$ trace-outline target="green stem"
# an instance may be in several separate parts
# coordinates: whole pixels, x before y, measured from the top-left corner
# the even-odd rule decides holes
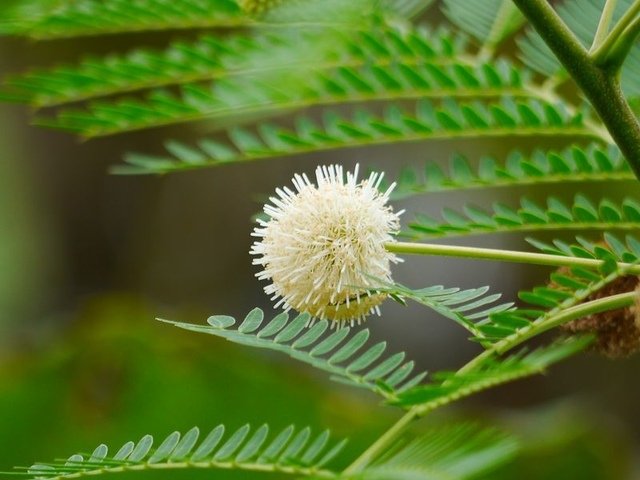
[[[597,66],[585,48],[557,14],[547,0],[513,0],[587,97],[605,125],[632,168],[638,179],[640,179],[640,124],[625,98],[619,84],[616,70],[603,68]],[[636,10],[640,8],[640,0],[637,0],[631,8],[610,34],[600,48],[603,48],[619,29],[622,21],[630,18],[627,24],[633,21]]]
[[[492,356],[503,353],[535,336],[572,320],[582,318],[589,315],[631,306],[635,303],[638,294],[634,291],[603,298],[580,304],[552,316],[537,325],[524,335],[510,337],[501,342],[477,356],[457,371],[458,375],[472,371]],[[420,404],[410,409],[389,429],[343,472],[347,475],[352,475],[360,472],[376,458],[387,449],[404,433],[414,420],[419,419],[425,412]]]
[[[625,31],[636,19],[640,11],[640,0],[636,0],[632,6],[628,9],[599,47],[594,50],[592,57],[596,64],[601,64],[606,63],[606,59],[611,51],[618,42]]]
[[[611,68],[618,69],[624,62],[634,44],[636,39],[640,33],[640,17],[637,17],[621,35],[617,41],[607,53],[606,57],[602,61],[604,66]]]
[[[467,258],[483,260],[492,260],[559,267],[563,266],[572,267],[598,268],[603,264],[601,260],[548,254],[473,247],[403,242],[390,242],[384,245],[389,252],[405,254]],[[640,265],[632,265],[620,262],[619,268],[627,268],[629,273],[640,274]]]
[[[602,13],[592,45],[590,52],[594,51],[603,43],[607,36],[609,30],[609,26],[611,22],[617,1],[618,0],[607,0],[602,12]]]
[[[546,0],[514,0],[514,2],[544,40],[590,101],[637,176],[640,180],[640,125],[623,95],[616,75],[618,70],[603,69],[596,65],[587,51]],[[386,243],[387,250],[396,253],[449,256],[559,266],[598,267],[602,262],[598,260],[533,253],[466,247],[405,243]],[[615,309],[634,304],[637,293],[630,292],[604,298],[572,307],[550,317],[525,333],[504,340],[475,358],[460,369],[459,374],[474,369],[488,357],[502,353],[536,335],[565,322],[594,313]],[[394,425],[345,470],[346,475],[360,472],[375,458],[392,444],[421,413],[421,406],[414,406]],[[605,6],[594,44],[603,41],[594,53],[610,50],[620,36],[635,19],[636,14],[640,11],[640,0],[635,2],[606,38],[601,40],[610,22],[615,2],[609,0]],[[640,273],[640,267],[623,264],[628,273]]]
[[[210,469],[239,470],[270,473],[278,473],[290,475],[318,478],[335,478],[336,474],[329,470],[304,467],[258,463],[250,463],[222,462],[213,460],[211,461],[193,462],[187,461],[180,462],[149,464],[151,463],[129,464],[113,467],[109,467],[91,470],[80,470],[69,474],[69,466],[64,467],[66,471],[64,474],[52,476],[50,473],[46,478],[53,480],[61,479],[63,477],[66,479],[75,479],[106,474],[126,472],[156,470]],[[29,476],[38,478],[38,474],[30,473]],[[43,470],[44,474],[48,470]]]
[[[409,410],[389,429],[380,437],[351,464],[344,470],[343,475],[349,476],[360,472],[376,458],[386,450],[408,427],[418,416],[418,412],[414,408]]]
[[[527,330],[504,339],[483,352],[458,370],[457,374],[468,373],[476,368],[489,358],[497,354],[502,354],[510,350],[528,340],[534,337],[568,322],[594,314],[626,307],[633,305],[638,294],[634,291],[610,296],[589,302],[580,304],[562,311],[555,315],[551,316],[542,322],[532,325]]]
[[[566,309],[550,317],[519,335],[517,340],[506,339],[496,344],[495,351],[498,354],[502,354],[520,344],[536,336],[569,322],[578,319],[595,314],[627,307],[633,305],[638,295],[637,291],[632,291],[606,297],[577,305]]]

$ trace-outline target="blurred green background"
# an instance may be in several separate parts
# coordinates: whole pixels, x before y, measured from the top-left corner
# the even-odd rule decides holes
[[[223,421],[231,427],[269,422],[275,430],[291,423],[332,429],[336,437],[352,438],[342,461],[361,450],[398,415],[393,409],[378,406],[374,397],[330,382],[323,376],[280,356],[228,344],[221,340],[178,331],[154,321],[155,316],[198,322],[212,314],[242,315],[257,305],[271,312],[249,258],[251,219],[265,194],[288,182],[293,172],[312,172],[316,164],[331,161],[380,167],[393,176],[402,166],[423,164],[426,159],[443,161],[453,152],[500,155],[514,147],[515,141],[404,145],[233,166],[163,177],[117,177],[106,172],[127,149],[154,151],[166,137],[192,138],[202,129],[164,129],[81,143],[69,135],[30,127],[24,107],[0,106],[0,446],[0,470],[89,450],[101,442],[116,445],[149,433],[160,436],[197,425],[205,430]],[[501,425],[522,439],[523,453],[488,479],[640,479],[640,434],[638,358],[614,362],[588,354],[554,368],[550,375],[503,387],[464,402],[416,426],[424,429],[431,423],[467,419]],[[382,316],[368,321],[376,338],[387,338],[392,351],[405,350],[424,370],[454,369],[477,351],[457,326],[422,309],[388,304]],[[513,299],[517,290],[544,280],[546,269],[440,259],[415,259],[396,268],[395,279],[415,287],[436,284],[469,288],[488,284]],[[132,43],[129,37],[38,43],[8,39],[0,41],[0,70],[3,75],[78,57],[82,52],[126,51]],[[512,192],[500,190],[461,195],[437,194],[399,203],[398,208],[434,214],[444,205],[455,207],[465,202],[516,201]],[[522,248],[525,244],[519,235],[466,240],[478,245]],[[150,473],[146,476],[245,478],[247,473],[209,472]],[[162,46],[177,34],[136,37],[137,45]],[[625,195],[600,186],[592,195],[605,191],[614,199]],[[542,198],[548,191],[530,190],[530,198]],[[557,195],[569,199],[576,191],[566,188]],[[533,141],[518,146],[525,151],[537,145]]]

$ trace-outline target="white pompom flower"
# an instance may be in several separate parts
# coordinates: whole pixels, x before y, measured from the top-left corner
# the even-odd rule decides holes
[[[395,183],[382,193],[379,189],[383,173],[373,173],[366,179],[358,182],[358,168],[344,175],[342,166],[334,165],[316,168],[316,186],[304,175],[295,175],[293,179],[294,190],[287,187],[276,189],[277,197],[271,197],[264,209],[270,220],[259,222],[252,235],[261,239],[252,245],[251,254],[256,256],[252,263],[264,267],[257,277],[272,282],[263,290],[276,301],[276,306],[310,313],[314,318],[334,320],[336,325],[359,322],[372,312],[379,313],[379,306],[387,296],[381,293],[370,293],[371,288],[391,280],[391,265],[401,260],[385,249],[385,243],[394,242],[400,225],[399,217],[403,212],[394,212],[387,202]]]

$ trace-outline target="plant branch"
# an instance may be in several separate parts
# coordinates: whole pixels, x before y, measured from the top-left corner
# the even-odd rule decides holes
[[[577,257],[517,251],[448,245],[402,242],[391,242],[385,244],[385,248],[390,252],[404,254],[469,258],[481,260],[490,260],[561,267],[561,266],[576,267],[598,268],[603,264],[602,260]],[[619,268],[627,268],[629,273],[640,274],[640,265],[635,265],[620,263]]]
[[[522,333],[508,337],[486,350],[462,367],[456,374],[468,373],[476,368],[489,358],[497,354],[502,354],[514,348],[527,340],[566,323],[590,315],[627,307],[634,304],[637,296],[637,292],[634,291],[610,296],[577,305],[573,307],[563,310],[554,315],[552,315],[537,324],[532,324],[527,330]]]
[[[606,57],[602,60],[604,65],[617,67],[623,64],[630,51],[633,46],[636,39],[640,33],[640,15],[632,22],[626,30],[622,33],[617,41],[607,53]],[[598,61],[594,56],[594,62]]]
[[[609,31],[609,27],[614,13],[617,0],[607,0],[602,12],[598,26],[594,38],[590,51],[590,53],[594,51],[603,43],[606,38]]]
[[[297,476],[301,475],[316,478],[335,478],[335,474],[331,471],[322,469],[282,465],[274,465],[256,462],[252,463],[241,463],[229,461],[217,461],[213,460],[193,462],[189,461],[160,463],[120,464],[92,470],[84,469],[80,466],[66,465],[62,467],[67,471],[63,474],[52,476],[44,476],[38,477],[37,473],[30,472],[23,474],[31,478],[46,478],[50,480],[69,479],[77,479],[92,476],[115,473],[154,470],[216,469],[249,471],[270,473],[274,472]],[[70,474],[69,470],[77,470]],[[20,471],[15,475],[23,475]],[[11,474],[3,472],[2,475]]]
[[[368,448],[350,465],[344,470],[343,475],[347,476],[356,474],[360,472],[376,458],[386,450],[401,434],[405,432],[409,425],[418,418],[418,412],[416,408],[412,408],[405,413],[399,420],[380,437]]]
[[[640,0],[636,0],[630,8],[625,13],[599,47],[594,50],[592,57],[595,63],[599,65],[603,65],[608,63],[609,55],[615,47],[624,37],[625,32],[635,21],[640,13]]]
[[[551,316],[538,324],[525,335],[510,337],[501,342],[477,356],[457,371],[458,375],[474,370],[486,360],[494,355],[503,353],[510,349],[535,336],[567,322],[593,314],[613,310],[630,306],[634,304],[638,294],[634,291],[598,299],[569,308]],[[345,470],[343,474],[350,475],[361,472],[364,468],[388,448],[407,429],[411,423],[429,411],[424,405],[416,405],[407,411],[404,415]]]
[[[547,0],[512,0],[519,8],[587,97],[609,131],[632,168],[638,179],[640,179],[640,124],[625,98],[620,87],[616,69],[602,68],[595,64],[588,52],[551,6]],[[627,24],[633,20],[632,12],[640,8],[640,0],[637,0],[634,5],[621,20],[607,38],[612,37],[626,17],[631,17]],[[601,48],[607,43],[606,39]]]

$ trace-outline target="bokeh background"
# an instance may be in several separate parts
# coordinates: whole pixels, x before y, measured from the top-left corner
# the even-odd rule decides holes
[[[157,130],[82,143],[70,135],[30,126],[30,113],[23,107],[2,104],[0,108],[0,446],[0,470],[89,450],[102,441],[115,446],[150,432],[158,437],[197,425],[205,430],[223,422],[231,427],[268,422],[276,429],[292,423],[332,429],[336,437],[352,438],[344,457],[355,454],[397,417],[395,410],[379,406],[372,396],[330,382],[326,377],[283,357],[176,330],[155,321],[155,316],[199,323],[212,314],[244,315],[256,305],[273,312],[256,278],[249,255],[251,220],[266,195],[288,181],[294,172],[312,172],[316,164],[334,162],[380,168],[393,177],[402,167],[446,160],[452,153],[500,155],[518,145],[524,152],[536,146],[535,139],[525,144],[514,141],[417,144],[347,151],[153,177],[110,176],[108,170],[127,150],[154,151],[166,137],[196,138],[203,127]],[[444,421],[471,420],[499,425],[523,439],[523,455],[489,478],[640,479],[639,357],[613,362],[588,353],[554,368],[549,375],[509,385],[465,401],[415,426],[416,430]],[[405,350],[425,370],[456,369],[478,350],[457,325],[419,307],[386,304],[382,316],[368,321],[375,337],[387,339],[391,351]],[[414,287],[438,284],[463,287],[489,286],[513,300],[518,290],[543,281],[548,269],[434,258],[413,258],[395,269],[396,280]],[[1,75],[80,57],[80,53],[129,50],[132,38],[118,38],[40,43],[4,38],[0,42]],[[461,195],[438,193],[396,203],[410,213],[436,214],[444,206],[461,206],[464,202],[518,201],[514,191],[494,190]],[[521,235],[465,239],[465,244],[526,248]],[[136,45],[162,46],[179,34],[136,36]],[[246,478],[226,472],[170,472],[171,477]],[[606,185],[585,193],[620,198],[638,188],[632,184],[624,191],[609,192]],[[550,191],[537,188],[526,193],[533,199],[544,198]],[[576,192],[566,187],[555,195],[569,200]],[[432,16],[423,20],[436,25],[443,19]]]

